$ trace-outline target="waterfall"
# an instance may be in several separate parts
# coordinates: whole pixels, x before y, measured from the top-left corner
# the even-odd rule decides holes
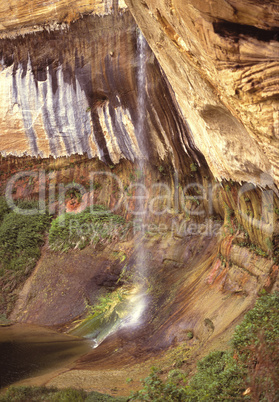
[[[86,319],[73,331],[73,335],[84,336],[91,339],[93,348],[97,347],[103,340],[113,333],[122,328],[136,329],[144,322],[143,315],[147,308],[148,302],[146,279],[148,273],[146,265],[147,256],[142,239],[144,233],[142,224],[145,220],[146,216],[146,208],[144,198],[140,198],[145,194],[145,161],[147,153],[147,148],[145,142],[146,101],[146,68],[147,44],[141,32],[138,29],[137,42],[137,60],[138,64],[137,73],[137,91],[138,95],[137,122],[135,126],[136,137],[140,151],[140,155],[136,164],[137,176],[138,178],[136,191],[137,199],[135,209],[135,219],[134,223],[139,222],[140,232],[135,237],[135,261],[133,285],[129,295],[117,304],[107,320],[99,316],[93,316]],[[102,325],[98,323],[104,320]]]
[[[138,60],[137,80],[138,92],[138,113],[136,131],[137,140],[140,150],[140,156],[137,162],[138,172],[139,172],[138,179],[136,212],[135,219],[140,221],[144,224],[146,216],[146,208],[144,199],[145,187],[145,162],[147,151],[145,141],[146,100],[146,70],[147,42],[139,29],[138,31],[137,38]],[[141,239],[140,240],[139,244],[135,245],[136,258],[135,281],[134,279],[135,289],[135,293],[131,298],[131,311],[127,325],[134,327],[142,323],[142,316],[147,306],[147,291],[145,278],[147,274],[146,261],[146,254],[144,246]]]
[[[137,37],[139,65],[137,77],[138,93],[138,108],[137,133],[137,139],[140,149],[141,155],[137,163],[139,172],[138,181],[137,196],[138,196],[136,208],[137,216],[144,222],[146,216],[145,205],[143,195],[144,197],[145,181],[145,164],[146,152],[147,152],[145,144],[145,130],[146,108],[146,56],[147,44],[140,30],[139,29]],[[139,244],[139,250],[137,254],[137,269],[141,275],[145,274],[144,258],[145,252],[142,244]]]
[[[136,131],[137,131],[137,139],[141,153],[141,156],[139,160],[139,167],[141,171],[144,167],[144,159],[146,151],[145,147],[144,136],[144,128],[146,105],[146,56],[147,44],[145,39],[140,30],[138,30],[137,40],[138,58],[137,82],[138,90],[138,115]]]

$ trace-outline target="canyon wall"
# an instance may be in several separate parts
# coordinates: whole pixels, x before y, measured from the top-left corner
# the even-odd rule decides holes
[[[149,226],[139,234],[134,232],[125,244],[117,242],[97,248],[91,247],[63,254],[46,248],[34,274],[23,289],[12,317],[17,321],[69,328],[75,319],[84,318],[89,306],[98,300],[93,293],[95,287],[101,296],[107,278],[113,278],[115,288],[125,264],[135,266],[135,249],[143,242],[148,256],[150,294],[154,301],[146,315],[147,325],[140,341],[141,333],[133,334],[140,347],[161,348],[184,341],[188,330],[193,331],[195,339],[202,346],[212,335],[217,337],[235,325],[254,302],[260,289],[270,291],[278,286],[279,238],[279,202],[277,197],[278,171],[279,100],[278,7],[275,2],[219,0],[212,1],[148,0],[126,0],[128,8],[120,1],[4,1],[1,6],[0,35],[0,96],[1,191],[12,175],[20,170],[45,171],[47,184],[57,190],[59,184],[81,183],[86,190],[83,199],[89,198],[89,179],[91,171],[113,172],[123,183],[121,196],[131,200],[131,212],[123,207],[118,213],[131,221],[136,204],[135,183],[139,180],[138,160],[145,159],[145,186],[155,191],[145,203],[150,206],[155,198],[165,214],[147,214],[145,222],[156,224],[151,231]],[[117,203],[118,191],[108,178],[96,183],[96,202],[111,208]],[[30,180],[24,176],[14,188],[14,197],[37,198],[39,190],[38,175]],[[207,226],[217,222],[220,230],[208,233]],[[167,187],[171,200],[168,206],[164,191]],[[198,229],[194,236],[189,229],[192,223]],[[136,22],[142,31],[150,47],[142,39]],[[141,116],[141,102],[144,98],[145,115]],[[54,201],[53,215],[57,213],[58,202]],[[123,344],[132,338],[124,333]],[[166,224],[164,233],[159,227]],[[242,189],[239,182],[247,182]]]
[[[278,184],[279,89],[279,49],[278,34],[279,6],[277,1],[221,0],[208,1],[160,0],[148,0],[144,1],[128,0],[126,2],[146,37],[160,64],[164,70],[176,95],[178,102],[191,128],[195,143],[205,157],[215,177],[243,181],[249,181],[265,186],[272,177]],[[263,172],[268,173],[264,178]]]
[[[44,27],[60,29],[59,28],[64,28],[71,22],[78,19],[84,15],[92,14],[99,15],[106,15],[114,12],[118,13],[126,9],[126,5],[123,0],[53,0],[44,1],[40,0],[8,0],[2,2],[0,8],[0,35],[5,37],[14,36],[28,32],[34,32],[42,30]]]
[[[140,63],[139,34],[131,14],[127,12],[123,14],[116,13],[101,17],[96,15],[84,17],[65,30],[39,32],[20,36],[15,39],[0,39],[0,52],[2,63],[0,78],[1,103],[0,108],[0,138],[2,155],[28,155],[45,157],[52,156],[56,157],[75,154],[86,154],[90,158],[96,157],[108,164],[116,164],[123,158],[132,161],[142,158],[151,160],[155,163],[164,160],[178,169],[183,167],[187,154],[198,160],[193,145],[191,150],[191,134],[176,102],[174,95],[147,43],[144,48],[144,81],[143,96],[145,104],[144,127],[139,134],[139,85]]]
[[[274,2],[220,0],[199,2],[174,0],[168,1],[155,0],[141,1],[127,0],[126,4],[143,32],[159,63],[150,51],[146,61],[147,75],[146,98],[149,103],[145,138],[141,145],[136,137],[138,49],[136,28],[123,1],[102,1],[92,0],[44,2],[38,0],[26,2],[6,1],[2,3],[1,38],[2,71],[0,76],[1,99],[1,153],[61,156],[76,153],[87,153],[90,158],[96,156],[109,163],[117,163],[121,157],[133,160],[149,151],[163,160],[169,153],[169,159],[176,160],[175,167],[179,168],[177,161],[187,148],[198,149],[204,156],[214,176],[219,179],[251,182],[263,187],[278,182],[279,75],[278,5]],[[159,98],[162,93],[168,93],[173,91],[168,99]],[[53,110],[60,110],[55,117]],[[173,134],[169,135],[169,123]]]

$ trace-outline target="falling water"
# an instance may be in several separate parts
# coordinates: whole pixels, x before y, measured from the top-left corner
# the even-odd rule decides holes
[[[138,71],[137,75],[138,95],[138,115],[136,131],[137,139],[141,153],[138,162],[138,179],[137,196],[136,215],[135,219],[139,220],[144,223],[146,215],[146,208],[144,199],[145,187],[145,160],[147,153],[145,142],[145,130],[146,108],[146,67],[147,45],[146,41],[140,30],[138,30],[137,40],[138,58]],[[141,239],[139,243],[136,247],[136,263],[135,280],[136,290],[130,301],[131,305],[131,311],[129,323],[130,326],[136,326],[142,323],[142,316],[147,306],[147,300],[145,278],[147,273],[146,264],[146,252]]]
[[[147,42],[139,29],[137,32],[137,47],[138,67],[137,71],[138,105],[138,112],[136,130],[136,136],[140,151],[140,155],[137,164],[138,177],[137,190],[137,201],[135,211],[135,219],[139,224],[140,227],[144,223],[146,215],[146,208],[144,200],[145,188],[145,160],[147,153],[145,141],[146,98],[146,70]],[[147,273],[146,264],[146,254],[142,239],[140,239],[139,243],[135,245],[135,251],[136,255],[134,281],[134,290],[129,298],[129,314],[123,321],[121,327],[136,327],[143,323],[143,314],[147,307],[148,300],[147,296],[146,277]]]
[[[138,65],[137,81],[138,89],[138,109],[137,134],[137,140],[140,148],[141,154],[139,161],[139,168],[143,171],[144,165],[144,159],[146,151],[145,147],[144,138],[144,126],[146,110],[146,87],[145,89],[146,83],[146,56],[147,44],[140,30],[138,32],[137,38],[138,60],[139,58]]]
[[[97,347],[104,339],[121,328],[136,328],[143,323],[143,315],[146,310],[148,303],[146,280],[147,273],[146,262],[147,255],[141,237],[135,247],[135,268],[133,288],[128,297],[118,304],[113,312],[107,322],[100,327],[95,325],[99,317],[90,319],[79,326],[73,333],[79,336],[84,336],[91,339],[93,348]],[[137,188],[137,202],[135,210],[135,220],[139,222],[143,223],[146,217],[146,208],[143,196],[145,192],[145,160],[147,153],[147,148],[145,144],[146,95],[146,68],[147,44],[141,32],[138,31],[137,39],[138,63],[137,75],[138,101],[138,114],[136,128],[136,136],[140,151],[140,155],[137,162],[138,179]],[[143,234],[141,230],[140,237]]]
[[[137,191],[138,195],[136,209],[138,216],[144,221],[146,213],[144,200],[145,174],[145,160],[147,152],[145,144],[145,130],[146,108],[146,55],[147,45],[145,39],[140,31],[138,31],[137,42],[139,63],[137,80],[138,88],[138,110],[137,133],[137,139],[141,154],[138,161],[138,168],[139,172],[138,177],[138,187]],[[145,264],[144,266],[145,255],[144,248],[141,243],[137,255],[137,269],[141,275],[145,273]]]

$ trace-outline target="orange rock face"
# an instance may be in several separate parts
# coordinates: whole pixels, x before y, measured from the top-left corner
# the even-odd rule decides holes
[[[262,177],[265,172],[278,183],[279,93],[279,50],[278,33],[279,7],[276,1],[255,1],[243,0],[239,1],[209,0],[201,1],[191,0],[186,2],[182,0],[163,1],[159,0],[147,0],[142,2],[127,0],[127,4],[145,35],[167,76],[175,92],[179,104],[191,128],[195,143],[204,155],[216,177],[255,182],[263,185],[268,182],[268,176]]]
[[[150,225],[139,234],[135,231],[125,241],[88,247],[62,254],[47,249],[19,299],[11,318],[23,322],[66,327],[86,312],[89,304],[97,303],[103,287],[117,289],[121,274],[137,264],[135,254],[146,248],[141,264],[148,267],[148,290],[153,298],[145,318],[149,325],[136,335],[136,343],[130,342],[129,330],[120,337],[121,346],[127,343],[129,355],[144,354],[144,348],[157,351],[186,340],[189,330],[203,347],[214,332],[214,339],[228,331],[253,304],[260,289],[278,289],[279,203],[271,191],[254,188],[242,194],[239,183],[216,183],[214,178],[256,183],[261,186],[278,184],[279,106],[278,5],[273,1],[231,0],[125,0],[151,47],[144,41],[131,14],[120,0],[2,1],[0,8],[0,62],[0,150],[1,154],[41,156],[46,159],[1,157],[1,193],[9,176],[23,169],[45,172],[50,214],[63,213],[65,202],[67,212],[79,212],[89,200],[112,209],[122,200],[118,213],[132,221],[137,204],[133,185],[141,175],[134,162],[142,158],[147,161],[143,176],[151,198],[146,199],[148,216],[143,219]],[[26,176],[15,185],[14,198],[39,196],[39,174],[31,184]],[[109,351],[116,352],[119,345],[112,342],[78,363],[80,368],[90,368]],[[82,197],[71,196],[58,201],[58,187],[80,183],[86,190]],[[106,177],[91,183],[91,172],[105,173]],[[121,179],[121,193],[111,178],[112,174]],[[150,212],[157,202],[158,214]],[[170,190],[167,199],[164,193],[166,188]]]
[[[5,36],[13,34],[40,30],[42,26],[49,26],[57,27],[61,24],[67,24],[78,19],[81,15],[92,13],[102,15],[108,14],[113,12],[117,12],[126,8],[126,6],[123,0],[53,0],[49,0],[45,1],[41,0],[4,0],[0,6],[0,34]]]
[[[64,155],[84,152],[115,164],[122,158],[133,160],[150,150],[162,160],[168,155],[177,164],[184,140],[180,128],[172,128],[171,140],[166,140],[169,134],[168,123],[173,110],[177,110],[176,101],[187,122],[188,139],[204,156],[215,177],[256,183],[262,186],[278,181],[279,93],[279,76],[278,7],[276,2],[220,0],[191,1],[173,0],[166,2],[160,0],[126,1],[165,73],[177,100],[166,101],[161,94],[166,91],[166,81],[160,77],[152,53],[147,58],[148,80],[147,97],[154,110],[147,112],[148,129],[146,128],[145,150],[141,148],[135,133],[135,112],[138,98],[137,73],[139,65],[136,28],[131,19],[123,16],[124,2],[115,0],[47,1],[5,1],[1,3],[1,21],[2,37],[10,38],[20,33],[27,33],[44,29],[60,29],[55,32],[44,32],[14,40],[6,39],[1,42],[3,65],[0,77],[1,106],[0,111],[2,152],[16,154]],[[50,110],[60,109],[60,118],[53,116]],[[68,23],[79,20],[67,30]],[[93,16],[80,19],[85,13]],[[78,127],[77,121],[82,122],[83,127]],[[107,15],[103,19],[95,15]],[[13,90],[17,86],[17,95]]]
[[[0,141],[2,154],[52,156],[56,157],[77,154],[87,154],[90,158],[97,157],[111,166],[124,158],[131,161],[141,158],[149,159],[156,163],[163,160],[172,164],[177,168],[183,166],[190,153],[194,157],[195,151],[190,149],[191,135],[178,107],[173,93],[156,60],[149,47],[140,36],[131,14],[126,12],[101,17],[96,15],[85,17],[70,25],[69,30],[46,31],[29,34],[11,39],[0,39],[0,57],[2,61],[2,70],[0,74],[0,92],[1,96],[0,109]],[[143,110],[140,110],[139,97],[143,99]],[[140,49],[140,39],[145,47]],[[143,122],[139,133],[139,121]]]

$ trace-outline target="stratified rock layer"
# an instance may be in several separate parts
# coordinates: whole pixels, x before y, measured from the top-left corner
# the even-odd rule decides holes
[[[1,2],[0,8],[0,35],[3,36],[15,35],[21,33],[39,30],[44,26],[55,27],[64,26],[83,15],[92,13],[102,15],[109,14],[113,12],[118,12],[126,8],[124,0],[49,0],[45,1],[41,0],[8,0]]]
[[[115,164],[122,157],[132,160],[151,150],[162,159],[169,153],[184,155],[176,144],[184,145],[185,139],[179,123],[171,115],[180,108],[187,123],[188,139],[205,157],[216,178],[251,182],[263,186],[278,181],[279,91],[279,56],[278,27],[279,15],[277,2],[218,0],[193,1],[171,0],[126,1],[165,73],[174,91],[178,105],[173,100],[163,99],[162,93],[166,91],[166,80],[162,79],[157,63],[150,52],[146,63],[152,70],[147,77],[149,84],[146,93],[150,105],[147,118],[149,127],[144,129],[146,136],[143,144],[139,144],[135,133],[138,92],[136,75],[139,67],[139,49],[136,44],[136,29],[129,16],[123,17],[124,2],[116,0],[91,0],[44,2],[38,0],[34,2],[4,1],[1,5],[3,15],[0,28],[2,37],[14,37],[18,34],[60,28],[57,32],[29,35],[24,39],[17,38],[14,42],[2,41],[4,68],[0,79],[2,103],[1,114],[1,132],[5,152],[19,155],[23,153],[57,156],[84,152]],[[50,109],[59,109],[60,117],[54,116]],[[94,15],[80,20],[86,13]],[[170,123],[172,133],[167,141]],[[96,15],[107,15],[103,19]]]
[[[86,189],[91,188],[89,181],[91,172],[105,173],[106,177],[95,182],[94,195],[86,191],[81,202],[92,200],[113,209],[120,199],[123,203],[119,212],[128,219],[135,218],[136,198],[135,186],[141,175],[134,162],[141,158],[146,158],[144,183],[150,194],[146,199],[147,210],[142,231],[144,236],[133,236],[133,242],[96,250],[92,247],[62,255],[47,250],[20,296],[12,317],[21,322],[66,326],[86,312],[88,301],[94,304],[98,299],[90,299],[98,286],[105,286],[123,266],[135,264],[135,254],[142,244],[147,251],[146,259],[140,262],[149,268],[149,291],[153,298],[145,318],[144,332],[123,333],[115,344],[115,337],[80,363],[80,367],[87,368],[104,358],[104,368],[111,364],[111,353],[128,344],[129,354],[144,355],[143,348],[157,350],[186,340],[190,330],[201,344],[220,336],[238,321],[245,310],[251,307],[259,291],[278,289],[279,233],[279,202],[271,191],[246,184],[242,187],[233,181],[246,181],[273,188],[273,178],[278,183],[277,163],[279,126],[278,121],[278,9],[275,3],[239,1],[126,0],[157,58],[143,41],[129,12],[119,12],[119,1],[79,1],[75,3],[62,1],[55,2],[32,2],[35,8],[25,15],[29,2],[17,2],[18,16],[13,19],[3,4],[7,17],[0,45],[2,64],[0,76],[0,141],[3,154],[43,156],[47,159],[1,157],[3,190],[8,179],[22,168],[44,173],[48,190],[50,214],[55,214],[59,206],[55,199],[57,188],[65,184],[69,189],[79,183]],[[40,174],[28,181],[28,174],[22,176],[13,190],[13,198],[38,196]],[[122,181],[120,193],[111,179],[111,172]],[[73,22],[79,13],[96,13]],[[218,179],[232,179],[217,184],[211,173]],[[130,362],[124,360],[120,349],[121,363]],[[29,32],[26,36],[12,35]]]
[[[14,39],[4,39],[0,41],[2,60],[2,70],[0,74],[0,92],[2,100],[0,106],[0,137],[2,154],[54,156],[54,157],[86,153],[90,158],[95,156],[108,164],[116,164],[122,158],[132,161],[141,158],[153,160],[167,160],[180,168],[187,153],[194,153],[190,149],[191,136],[170,89],[150,48],[145,44],[142,50],[139,46],[139,34],[131,14],[127,12],[123,14],[108,15],[104,17],[88,16],[71,25],[69,30],[36,33]],[[141,95],[143,99],[143,109],[138,100]],[[144,84],[140,89],[140,78]],[[144,118],[139,117],[144,113]]]
[[[195,143],[203,154],[215,176],[240,181],[249,181],[263,185],[268,184],[268,176],[263,177],[262,173],[266,172],[278,182],[279,177],[278,164],[279,106],[279,47],[278,36],[279,6],[276,1],[220,0],[187,1],[181,0],[149,0],[143,1],[125,0],[146,37],[174,89],[178,102],[191,128]]]

